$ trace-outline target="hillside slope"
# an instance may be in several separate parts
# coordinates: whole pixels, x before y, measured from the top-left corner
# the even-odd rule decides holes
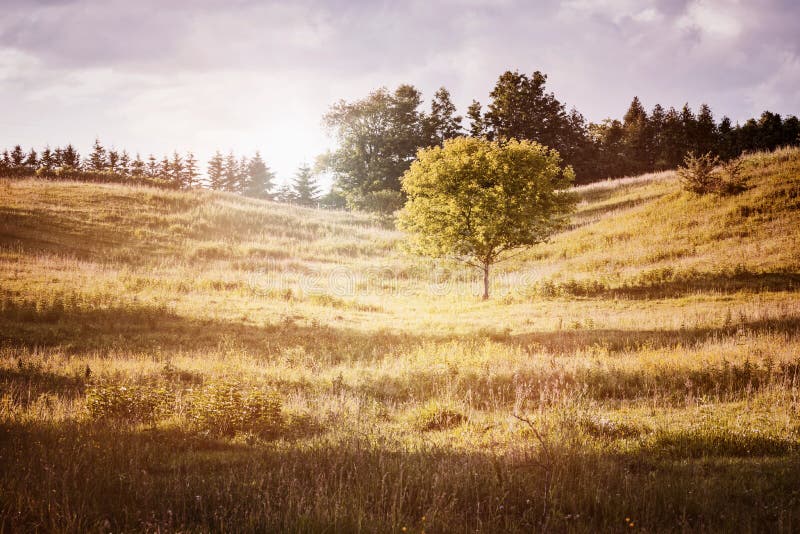
[[[478,274],[462,266],[406,256],[399,247],[403,236],[363,215],[306,209],[206,191],[179,192],[133,187],[30,180],[0,181],[0,401],[0,485],[9,497],[0,501],[0,529],[91,530],[109,523],[114,530],[214,530],[232,522],[247,530],[423,530],[590,531],[640,527],[649,531],[800,529],[797,450],[800,446],[797,372],[800,359],[800,149],[748,156],[745,167],[749,188],[739,196],[698,197],[682,191],[673,172],[578,187],[580,202],[570,230],[499,265],[493,277],[493,300],[481,302]],[[280,425],[266,433],[250,427],[211,425],[201,406],[220,416],[253,388],[266,388],[280,400]]]

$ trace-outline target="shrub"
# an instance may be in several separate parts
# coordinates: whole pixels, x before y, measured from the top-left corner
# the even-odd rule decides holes
[[[714,169],[719,163],[718,157],[712,155],[710,152],[700,156],[695,156],[694,152],[689,152],[684,159],[684,166],[679,168],[677,172],[685,190],[701,195],[718,191],[719,185],[719,177],[714,173]]]
[[[721,170],[721,175],[719,179],[718,192],[722,195],[735,195],[747,189],[746,180],[741,176],[743,161],[741,158],[735,158],[722,163]]]
[[[282,402],[275,392],[266,392],[259,389],[243,390],[238,383],[229,381],[211,383],[189,395],[188,418],[195,429],[212,434],[224,436],[232,436],[239,432],[249,432],[266,437],[278,437],[283,427]]]
[[[413,417],[413,424],[419,431],[426,431],[443,430],[455,427],[466,421],[466,416],[449,405],[444,405],[438,402],[430,402],[418,410]]]
[[[154,424],[157,419],[169,413],[174,400],[173,394],[166,389],[149,386],[123,385],[98,385],[89,389],[86,398],[86,405],[90,419],[98,421],[110,421]]]

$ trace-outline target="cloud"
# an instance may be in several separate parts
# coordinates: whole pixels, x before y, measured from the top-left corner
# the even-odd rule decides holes
[[[310,160],[329,145],[319,122],[328,105],[341,98],[355,99],[378,87],[412,82],[430,96],[441,84],[448,87],[462,112],[473,97],[485,103],[497,76],[506,69],[549,73],[548,86],[562,99],[594,121],[621,115],[635,94],[648,106],[710,103],[717,114],[743,120],[767,107],[783,114],[798,113],[798,62],[800,42],[794,22],[800,19],[800,5],[790,0],[755,2],[727,0],[584,0],[529,2],[518,0],[412,0],[405,2],[354,0],[296,0],[292,2],[249,0],[177,0],[173,1],[73,0],[55,1],[5,0],[0,25],[0,98],[13,104],[5,108],[0,146],[20,142],[31,146],[71,141],[86,147],[97,134],[109,143],[145,152],[193,148],[204,158],[216,148],[250,152],[259,147],[284,177],[303,159]]]

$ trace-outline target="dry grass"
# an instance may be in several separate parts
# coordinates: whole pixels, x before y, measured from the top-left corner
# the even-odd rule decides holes
[[[800,151],[750,155],[742,169],[750,189],[734,197],[699,198],[682,191],[672,172],[577,188],[581,201],[572,230],[500,265],[491,302],[479,301],[479,279],[463,267],[406,258],[397,248],[401,235],[362,215],[288,207],[224,194],[25,180],[0,184],[0,531],[462,531],[794,531],[799,530],[800,356]]]

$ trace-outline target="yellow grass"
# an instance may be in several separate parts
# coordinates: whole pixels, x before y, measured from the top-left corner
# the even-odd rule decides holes
[[[398,248],[403,235],[363,215],[299,208],[204,191],[174,192],[146,188],[27,180],[0,183],[0,531],[173,530],[445,532],[646,530],[789,531],[800,529],[798,378],[800,346],[800,150],[751,155],[744,166],[750,189],[735,197],[697,197],[683,191],[672,172],[579,187],[580,202],[570,230],[497,266],[492,301],[479,301],[479,277],[464,266],[407,257]],[[193,424],[198,396],[220,383],[278,393],[286,421],[277,437],[246,428],[227,436]],[[87,410],[87,394],[118,385],[171,395],[163,414],[152,421],[101,419]]]

